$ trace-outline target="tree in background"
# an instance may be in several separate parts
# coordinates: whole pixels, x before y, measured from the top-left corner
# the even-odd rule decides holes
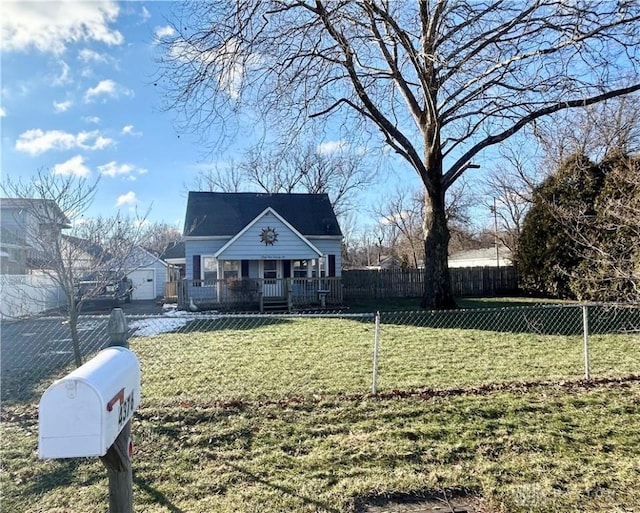
[[[132,255],[145,239],[144,226],[144,216],[133,219],[120,216],[90,219],[84,216],[94,200],[98,181],[90,183],[84,178],[64,177],[41,170],[28,182],[8,181],[2,184],[3,194],[20,205],[13,220],[15,234],[29,247],[30,256],[29,261],[31,272],[49,277],[61,289],[65,299],[65,310],[71,335],[76,366],[82,364],[82,351],[78,329],[78,320],[84,304],[100,293],[108,286],[114,284],[114,279],[135,268]]]
[[[154,256],[160,256],[169,248],[182,240],[182,232],[176,227],[170,224],[162,222],[145,224],[142,244],[146,250],[150,251]]]
[[[584,155],[576,155],[566,160],[555,173],[544,180],[534,193],[532,206],[526,217],[518,248],[517,263],[522,287],[534,293],[585,300],[600,300],[613,301],[638,299],[638,281],[640,277],[640,253],[638,249],[640,241],[640,160],[618,152],[606,156],[597,166]]]
[[[409,163],[421,179],[425,190],[423,233],[425,260],[425,288],[422,307],[443,308],[454,306],[447,261],[450,232],[447,227],[445,193],[470,167],[471,161],[486,148],[501,143],[534,121],[566,109],[587,106],[640,89],[639,73],[640,7],[636,2],[569,3],[563,0],[534,0],[529,2],[420,0],[416,2],[378,2],[371,0],[344,2],[270,0],[261,2],[186,2],[176,17],[173,35],[161,39],[160,84],[167,88],[167,107],[184,114],[182,128],[198,132],[219,148],[236,136],[241,125],[262,123],[269,138],[292,140],[310,123],[326,123],[327,130],[350,139],[374,153],[378,141]]]
[[[490,169],[482,182],[485,198],[483,202],[485,208],[495,216],[494,232],[498,241],[516,254],[524,219],[533,201],[533,192],[552,171],[558,169],[565,160],[576,154],[582,154],[596,162],[609,155],[637,153],[640,149],[640,98],[636,95],[628,95],[584,108],[560,113],[532,126],[525,140],[512,140],[499,147],[499,168]]]
[[[605,157],[599,166],[605,176],[601,188],[593,206],[593,212],[585,212],[578,210],[559,212],[565,221],[565,231],[570,240],[575,244],[580,263],[570,277],[569,285],[573,296],[580,300],[601,301],[638,301],[640,297],[640,159],[618,152]]]
[[[271,151],[258,147],[252,149],[240,161],[230,162],[227,166],[214,168],[201,172],[196,178],[195,185],[199,190],[229,192],[245,192],[249,189],[268,193],[292,193],[301,192],[315,194],[327,193],[337,216],[342,216],[356,206],[355,194],[372,183],[375,174],[374,170],[366,168],[362,156],[351,150],[346,145],[326,151],[316,145],[297,146],[284,144]]]

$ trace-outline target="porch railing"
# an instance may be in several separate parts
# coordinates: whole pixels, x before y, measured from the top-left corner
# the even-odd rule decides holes
[[[185,306],[192,305],[200,306],[233,305],[259,305],[270,300],[287,301],[289,308],[298,308],[306,306],[329,305],[336,305],[342,303],[342,285],[340,277],[323,277],[321,278],[293,278],[271,279],[244,278],[240,279],[232,278],[224,280],[183,280],[178,288],[178,303]]]

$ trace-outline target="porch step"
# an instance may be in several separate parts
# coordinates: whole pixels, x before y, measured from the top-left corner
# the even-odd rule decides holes
[[[286,298],[263,298],[263,308],[264,312],[288,312],[288,302]]]

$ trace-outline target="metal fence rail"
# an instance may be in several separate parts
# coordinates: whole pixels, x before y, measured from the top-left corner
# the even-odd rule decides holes
[[[161,316],[128,316],[130,346],[141,360],[145,403],[190,403],[242,400],[279,400],[283,398],[365,394],[373,392],[427,388],[473,387],[491,383],[580,379],[586,377],[622,377],[640,371],[640,305],[576,305],[494,309],[353,314],[263,315],[252,314],[222,315],[179,312]],[[63,317],[45,317],[3,323],[1,352],[2,398],[3,402],[36,402],[47,385],[73,368],[74,357],[68,325]],[[108,343],[108,316],[84,316],[80,318],[81,346],[85,361]]]

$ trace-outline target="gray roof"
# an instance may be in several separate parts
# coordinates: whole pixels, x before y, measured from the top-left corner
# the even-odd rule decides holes
[[[71,228],[71,223],[66,215],[54,201],[50,199],[30,198],[0,198],[0,208],[5,209],[25,209],[40,222],[52,222],[60,226],[60,228]]]
[[[185,246],[183,241],[170,243],[165,249],[159,257],[164,260],[171,259],[185,258]]]
[[[189,192],[184,230],[184,236],[234,236],[265,210],[270,207],[282,217],[304,236],[342,236],[334,211],[327,194],[284,194],[193,192]]]

